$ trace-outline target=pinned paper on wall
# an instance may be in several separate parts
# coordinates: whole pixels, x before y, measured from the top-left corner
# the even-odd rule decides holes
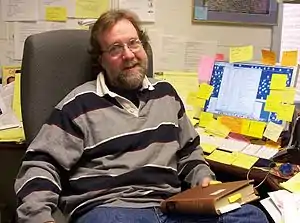
[[[297,65],[298,55],[298,50],[294,50],[292,51],[283,51],[282,55],[281,64],[283,66],[295,66]]]
[[[272,141],[277,142],[279,138],[281,133],[283,130],[283,126],[276,124],[272,122],[269,122],[263,135],[265,137],[272,140]]]
[[[264,50],[264,49],[260,52],[262,52],[262,63],[266,65],[275,65],[276,63],[276,53],[272,51],[268,50]]]
[[[251,61],[253,58],[253,46],[251,45],[247,46],[237,47],[231,47],[230,50],[230,59],[229,61],[230,63],[239,62]]]
[[[45,20],[50,21],[54,21],[63,22],[67,21],[67,9],[64,7],[46,7],[45,14]]]
[[[213,91],[214,87],[206,83],[201,83],[199,87],[198,94],[197,96],[200,98],[205,99],[205,100],[209,99]]]
[[[281,90],[286,88],[287,76],[288,75],[282,74],[272,74],[271,82],[270,87],[270,89],[277,89]]]
[[[203,82],[204,82],[208,83],[210,80],[212,75],[215,59],[209,56],[202,56],[199,61],[198,72],[198,79],[200,83]]]

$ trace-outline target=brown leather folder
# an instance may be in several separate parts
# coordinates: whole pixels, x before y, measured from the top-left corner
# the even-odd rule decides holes
[[[243,180],[244,181],[239,181],[217,184],[210,185],[204,188],[200,186],[195,187],[175,195],[165,200],[161,204],[161,210],[166,213],[179,213],[196,214],[200,213],[205,214],[216,214],[218,215],[224,213],[224,210],[230,210],[230,207],[242,205],[258,199],[259,199],[253,186],[253,181]]]

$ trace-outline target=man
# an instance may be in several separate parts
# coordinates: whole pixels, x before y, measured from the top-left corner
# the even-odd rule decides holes
[[[205,221],[216,222],[223,220],[234,222],[267,222],[264,214],[253,206],[247,205],[235,211],[220,217],[177,215],[165,215],[157,208],[163,199],[180,192],[181,181],[187,182],[193,186],[197,185],[208,186],[210,181],[215,178],[203,156],[199,143],[199,137],[187,117],[182,103],[174,88],[166,82],[150,82],[147,78],[147,55],[144,48],[148,43],[147,35],[140,29],[140,24],[134,15],[126,11],[119,10],[105,12],[94,25],[91,33],[92,57],[96,59],[101,71],[96,80],[78,87],[59,103],[48,121],[28,148],[15,184],[16,192],[20,202],[17,212],[20,222],[53,222],[51,215],[58,205],[71,221],[83,223],[106,222],[201,222]]]

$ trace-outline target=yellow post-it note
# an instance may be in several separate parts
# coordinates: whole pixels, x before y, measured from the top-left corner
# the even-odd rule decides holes
[[[206,125],[205,131],[213,135],[218,136],[224,138],[226,138],[230,132],[230,130],[229,128],[218,121],[216,120],[212,120],[208,125],[207,127]]]
[[[214,87],[206,83],[201,83],[199,87],[198,96],[198,97],[202,99],[207,99],[205,100],[209,99],[213,91]]]
[[[283,129],[283,126],[276,124],[272,122],[269,122],[263,135],[265,137],[275,142],[277,142]]]
[[[278,112],[276,111],[280,110],[281,105],[281,101],[282,99],[271,96],[273,95],[268,95],[265,103],[264,109],[265,111],[274,112]]]
[[[251,121],[248,119],[242,119],[242,123],[241,132],[242,135],[248,135],[250,125]]]
[[[213,115],[213,113],[203,112],[201,112],[199,118],[199,126],[202,127],[206,127],[208,126],[210,122],[214,120]]]
[[[204,152],[209,153],[211,153],[218,148],[216,147],[218,146],[209,144],[206,143],[202,143],[204,144],[200,144],[200,145]]]
[[[237,157],[236,158],[232,164],[232,165],[246,169],[249,169],[257,162],[259,158],[257,157],[252,156],[238,152],[237,152],[233,154]]]
[[[209,183],[210,185],[221,184],[222,182],[221,181],[211,180]]]
[[[283,91],[283,95],[282,102],[290,104],[294,104],[296,92],[296,88],[292,87],[288,87],[284,90]]]
[[[257,121],[250,121],[250,123],[247,135],[250,136],[257,138],[262,138],[266,125],[266,123]]]
[[[237,133],[241,133],[243,124],[243,119],[239,118],[232,117],[226,116],[219,116],[218,119],[218,121],[222,123],[224,125],[228,127],[231,131],[232,132]]]
[[[228,197],[229,204],[230,203],[234,203],[241,199],[242,197],[243,196],[239,193],[236,194]]]
[[[262,63],[266,65],[275,65],[276,63],[276,53],[272,51],[268,50],[264,50],[264,49],[260,52],[262,52]]]
[[[282,54],[281,65],[284,66],[295,66],[297,65],[298,57],[298,50],[294,50],[292,51],[284,51]]]
[[[211,153],[211,154],[206,157],[206,159],[221,163],[228,164],[226,165],[231,165],[232,163],[236,158],[232,153],[219,150],[216,150]]]
[[[190,105],[196,107],[204,108],[206,101],[207,100],[198,97],[198,92],[189,92],[188,96],[187,97],[187,101],[186,101],[188,105]]]
[[[251,61],[253,58],[253,47],[251,44],[250,46],[236,47],[231,47],[230,50],[230,63],[238,62]]]
[[[103,13],[108,10],[109,10],[110,5],[110,1],[108,0],[76,0],[75,11],[75,17],[78,18],[97,18]]]
[[[287,76],[288,75],[282,74],[274,74],[276,73],[272,74],[271,82],[270,87],[270,89],[279,89],[281,90],[286,88]]]
[[[286,189],[291,192],[294,193],[299,193],[300,191],[300,173],[298,173],[295,175],[287,181],[282,183],[280,183],[280,187],[281,186],[285,189]]]
[[[295,105],[287,104],[282,104],[280,108],[277,112],[277,119],[289,122],[293,121],[292,120],[295,109]]]
[[[67,9],[64,7],[53,7],[47,6],[49,7],[46,7],[45,15],[45,19],[48,21],[55,21],[62,22],[67,21]]]

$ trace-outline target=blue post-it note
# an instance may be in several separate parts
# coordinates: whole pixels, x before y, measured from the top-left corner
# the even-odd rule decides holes
[[[194,10],[195,18],[195,19],[200,20],[207,20],[208,9],[207,7],[195,6],[195,12]]]

